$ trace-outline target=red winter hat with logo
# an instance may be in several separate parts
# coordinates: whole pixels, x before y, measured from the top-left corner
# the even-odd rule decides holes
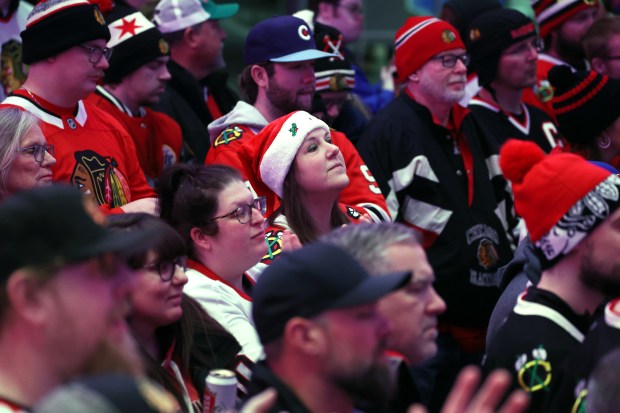
[[[432,57],[442,52],[460,48],[465,49],[465,46],[457,30],[450,24],[442,20],[432,17],[427,16],[425,17],[412,17],[408,18],[403,26],[396,32],[395,39],[395,63],[399,80],[403,84],[409,76],[417,70]]]
[[[606,170],[589,162],[582,157],[571,153],[559,153],[546,155],[539,146],[532,142],[512,139],[504,144],[500,152],[500,166],[504,175],[512,184],[516,211],[525,221],[531,240],[536,247],[543,269],[551,267],[571,250],[620,206],[620,178]]]

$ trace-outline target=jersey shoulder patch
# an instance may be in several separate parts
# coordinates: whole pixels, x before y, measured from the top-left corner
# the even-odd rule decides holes
[[[237,126],[233,126],[224,130],[215,140],[213,145],[216,147],[220,145],[226,145],[233,141],[241,139],[243,136],[244,131]]]

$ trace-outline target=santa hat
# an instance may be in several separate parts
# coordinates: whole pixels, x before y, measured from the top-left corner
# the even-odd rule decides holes
[[[594,71],[583,71],[573,72],[567,65],[553,67],[548,73],[549,81],[555,90],[551,103],[554,114],[557,120],[560,132],[568,141],[583,144],[591,143],[620,116],[620,80],[611,79]]]
[[[163,38],[161,32],[140,12],[127,13],[125,10],[118,13],[113,13],[108,16],[109,28],[112,37],[106,46],[113,49],[113,53],[109,61],[109,68],[105,70],[104,83],[118,83],[127,75],[144,65],[157,58],[169,55],[169,45]]]
[[[27,64],[39,61],[58,54],[82,43],[98,39],[103,39],[107,41],[110,39],[110,33],[105,23],[104,18],[98,6],[90,3],[86,0],[47,0],[39,2],[33,9],[26,20],[26,29],[21,32],[22,44],[22,61]]]
[[[541,37],[545,38],[551,32],[573,16],[581,11],[591,7],[598,7],[598,0],[531,0],[531,5],[534,11],[536,19],[538,23]]]
[[[246,175],[257,194],[266,196],[268,210],[273,211],[278,201],[273,194],[282,199],[284,182],[297,153],[307,135],[314,130],[319,129],[329,132],[329,127],[324,122],[304,111],[296,111],[275,120],[262,129],[260,133],[243,144],[238,151],[239,156],[244,166]]]
[[[531,141],[510,140],[500,150],[500,166],[504,175],[512,184],[516,212],[524,219],[531,239],[535,246],[543,269],[552,267],[620,206],[620,178],[604,169],[590,163],[576,154],[564,153],[545,155],[541,148]]]
[[[406,82],[407,78],[424,64],[432,57],[442,52],[460,48],[465,49],[465,46],[457,30],[450,24],[442,20],[432,17],[412,17],[408,18],[403,26],[396,32],[395,41],[395,63],[400,83]]]

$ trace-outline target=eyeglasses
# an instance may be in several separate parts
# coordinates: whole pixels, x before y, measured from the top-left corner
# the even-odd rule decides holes
[[[84,49],[89,51],[89,62],[94,64],[99,62],[104,55],[107,61],[109,60],[112,54],[112,49],[107,47],[103,48],[98,47],[94,46],[91,47],[80,44],[77,45]]]
[[[53,156],[54,154],[54,146],[50,144],[36,144],[31,146],[17,149],[18,152],[25,152],[29,153],[33,155],[36,162],[40,163],[44,160],[46,152]]]
[[[141,268],[154,272],[157,271],[161,280],[165,282],[169,281],[173,278],[175,271],[177,267],[181,268],[184,272],[187,268],[187,259],[184,255],[183,257],[179,257],[173,260],[169,260],[161,261],[156,263],[145,265]]]
[[[364,8],[358,4],[338,4],[337,7],[339,7],[343,8],[348,11],[351,15],[360,16],[364,15]]]
[[[266,212],[266,199],[264,195],[260,197],[256,198],[252,201],[252,204],[247,205],[243,205],[239,207],[233,211],[227,214],[221,216],[215,217],[207,222],[211,222],[215,220],[234,216],[241,224],[245,224],[251,221],[252,213],[252,209],[256,209],[263,216]]]
[[[460,55],[450,54],[446,54],[444,55],[431,57],[430,60],[440,60],[443,67],[448,68],[454,68],[458,59],[467,67],[470,61],[470,56],[466,53]]]
[[[544,47],[544,42],[542,38],[536,37],[530,43],[526,42],[522,43],[517,47],[511,50],[502,52],[505,55],[522,55],[528,53],[532,49],[538,53],[543,51]]]

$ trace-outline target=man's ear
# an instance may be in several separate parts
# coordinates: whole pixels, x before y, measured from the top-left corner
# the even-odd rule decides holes
[[[269,83],[269,77],[267,71],[263,66],[257,65],[253,65],[250,69],[250,73],[254,81],[259,88],[266,88]]]
[[[24,269],[19,269],[10,275],[6,285],[6,298],[8,307],[21,318],[29,321],[33,324],[43,324],[47,318],[49,310],[50,295],[48,289],[44,281],[36,277],[30,272]]]
[[[285,327],[284,336],[287,343],[301,352],[310,355],[319,355],[324,353],[327,345],[327,338],[324,329],[316,322],[300,317],[294,317],[289,321]]]
[[[594,57],[591,61],[591,65],[593,70],[599,73],[604,75],[608,75],[607,70],[607,68],[604,62],[604,60],[598,57]]]

